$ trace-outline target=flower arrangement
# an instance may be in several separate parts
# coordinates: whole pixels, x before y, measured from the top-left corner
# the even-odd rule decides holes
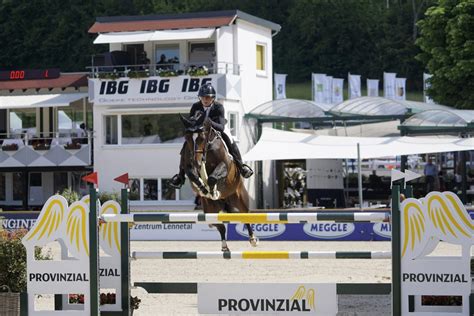
[[[128,72],[127,75],[129,78],[133,78],[136,79],[149,77],[149,70],[147,69],[145,70],[133,70]]]
[[[81,144],[77,142],[75,142],[69,143],[69,142],[63,147],[67,150],[76,150],[81,148]]]
[[[49,150],[50,148],[50,146],[44,143],[40,142],[33,144],[33,149],[36,150]]]
[[[114,293],[101,293],[100,296],[100,305],[111,304],[115,304],[116,302],[116,294]],[[69,304],[84,304],[84,294],[69,294]],[[141,302],[141,301],[136,295],[135,297],[131,296],[130,297],[130,307],[133,311],[134,310],[138,309]]]
[[[462,304],[462,296],[433,296],[423,295],[421,299],[422,299],[422,305],[439,306],[461,306]]]
[[[3,151],[14,151],[18,150],[18,145],[14,143],[13,144],[3,145],[2,148]]]
[[[187,74],[190,76],[205,76],[209,74],[208,68],[205,66],[200,66],[198,67],[194,66],[190,66],[187,71]]]
[[[157,70],[158,76],[163,77],[171,77],[178,76],[178,73],[175,71],[171,69],[164,69],[160,68]]]
[[[114,72],[108,72],[98,73],[97,76],[99,79],[114,80],[118,79],[120,77],[118,72],[117,74],[116,70],[112,71]]]

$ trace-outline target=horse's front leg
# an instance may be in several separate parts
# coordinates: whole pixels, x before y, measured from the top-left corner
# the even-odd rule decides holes
[[[259,241],[258,237],[254,234],[252,227],[250,224],[245,224],[246,227],[249,235],[249,241],[251,245],[251,246],[255,247],[257,246]]]
[[[226,229],[224,224],[213,224],[214,228],[215,226],[219,232],[221,236],[221,240],[222,246],[221,250],[224,252],[229,252],[230,250],[227,245],[226,238]]]
[[[227,166],[224,162],[220,162],[217,166],[208,177],[208,180],[207,180],[209,188],[210,188],[211,192],[210,192],[213,197],[212,199],[215,200],[219,199],[221,194],[217,189],[217,184],[218,180],[226,178],[228,173],[227,170]]]

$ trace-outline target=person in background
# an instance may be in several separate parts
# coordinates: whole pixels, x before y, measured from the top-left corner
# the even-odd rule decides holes
[[[433,163],[431,158],[428,158],[428,160],[426,164],[425,163],[424,171],[426,186],[427,193],[428,193],[435,190],[435,182],[438,176],[438,170],[437,166]]]

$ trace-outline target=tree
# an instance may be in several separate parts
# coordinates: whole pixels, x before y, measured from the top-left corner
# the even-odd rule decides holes
[[[429,73],[433,75],[430,81],[431,86],[427,94],[438,103],[459,108],[474,108],[474,2],[470,0],[441,0],[438,5],[428,9],[425,19],[419,21],[420,36],[416,43],[423,50],[417,57],[425,66]]]

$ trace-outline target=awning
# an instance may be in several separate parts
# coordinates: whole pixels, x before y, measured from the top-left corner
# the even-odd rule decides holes
[[[69,106],[70,103],[86,97],[89,95],[86,93],[72,93],[68,94],[59,94],[37,95],[27,95],[5,96],[0,96],[0,109],[10,109],[27,108],[48,107],[52,107]]]
[[[173,30],[155,31],[152,37],[151,36],[151,41],[158,41],[179,40],[185,40],[204,39],[208,39],[212,36],[216,29],[202,28],[204,29],[185,29]]]
[[[270,128],[263,128],[262,136],[256,145],[242,157],[247,161],[276,160],[307,159],[357,159],[357,144],[360,144],[360,155],[362,159],[368,159],[382,157],[391,157],[405,155],[474,150],[474,138],[442,138],[410,137],[353,137],[331,136],[320,136],[303,133],[299,133],[283,131]]]
[[[119,43],[123,43],[146,42],[150,40],[154,33],[154,31],[146,31],[144,32],[117,32],[101,34],[95,39],[93,43],[96,44]]]
[[[154,41],[184,40],[204,39],[208,39],[214,34],[215,30],[214,28],[200,28],[196,29],[189,29],[171,30],[155,31],[133,32],[116,32],[101,34],[94,40],[94,44],[119,43],[130,43]]]

